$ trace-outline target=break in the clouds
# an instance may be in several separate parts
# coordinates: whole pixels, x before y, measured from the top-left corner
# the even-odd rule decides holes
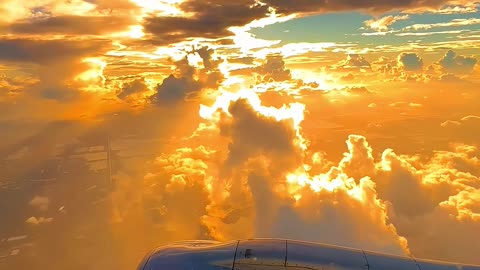
[[[165,16],[152,14],[144,19],[143,25],[146,31],[152,35],[152,42],[159,44],[166,44],[192,38],[203,38],[216,39],[233,35],[229,27],[240,27],[257,20],[276,14],[280,16],[286,16],[296,14],[300,16],[311,14],[317,14],[340,11],[361,10],[377,14],[395,10],[406,9],[439,8],[452,1],[417,1],[413,0],[405,1],[391,1],[383,0],[371,2],[342,0],[338,1],[314,1],[302,0],[293,2],[286,0],[269,0],[261,2],[250,0],[237,1],[233,3],[218,0],[207,3],[195,0],[190,0],[179,3],[178,8],[183,12],[192,16]],[[396,21],[406,19],[409,15],[388,16],[376,21],[366,21],[367,26],[373,29],[383,31]]]

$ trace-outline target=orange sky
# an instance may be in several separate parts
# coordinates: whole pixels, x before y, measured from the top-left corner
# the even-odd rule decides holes
[[[117,148],[127,152],[148,153],[147,157],[130,158],[113,176],[119,183],[109,195],[109,223],[124,254],[134,253],[133,246],[140,249],[175,240],[190,239],[225,240],[254,237],[283,237],[337,244],[399,254],[479,264],[480,234],[480,140],[480,86],[478,1],[392,1],[323,1],[241,0],[235,1],[165,0],[161,1],[139,0],[7,1],[0,8],[0,125],[2,135],[0,149],[6,157],[31,153],[31,160],[45,159],[51,151],[49,147],[34,149],[23,143],[33,138],[48,138],[52,144],[68,144],[87,134],[108,134]],[[44,209],[40,217],[26,213],[26,222],[35,226],[48,226],[57,220]],[[55,200],[39,191],[39,198],[31,201],[41,208]],[[50,126],[67,122],[76,124],[53,132]],[[152,140],[148,143],[127,139],[135,136]],[[151,210],[162,222],[151,222]]]

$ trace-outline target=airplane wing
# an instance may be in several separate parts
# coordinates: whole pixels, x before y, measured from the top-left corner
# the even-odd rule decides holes
[[[158,248],[146,256],[139,265],[138,270],[266,270],[480,270],[480,266],[418,259],[377,253],[363,250],[308,242],[278,239],[249,239],[224,243],[212,241],[187,241],[174,243]]]

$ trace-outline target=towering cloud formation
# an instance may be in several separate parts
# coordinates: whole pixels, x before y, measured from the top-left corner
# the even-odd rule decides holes
[[[156,93],[150,97],[153,103],[164,104],[173,103],[184,100],[189,97],[195,97],[202,89],[211,88],[216,88],[224,78],[218,67],[222,60],[212,58],[213,50],[206,47],[191,50],[193,51],[187,51],[186,56],[182,59],[175,62],[176,68],[175,73],[171,74],[163,80],[163,82],[156,87]],[[191,65],[189,61],[189,55],[198,55],[202,60],[203,68],[197,68]]]
[[[459,55],[458,55],[454,52],[455,51],[449,50],[438,62],[442,68],[449,72],[471,72],[476,64],[478,60],[474,57],[470,57]]]
[[[397,57],[398,66],[402,68],[407,71],[414,71],[421,70],[423,67],[423,61],[421,57],[415,53],[402,53]]]
[[[347,142],[347,151],[337,165],[309,148],[301,129],[304,107],[300,104],[292,104],[279,108],[264,106],[257,94],[247,89],[236,93],[222,92],[212,106],[201,106],[200,113],[204,121],[190,143],[197,146],[182,148],[158,158],[156,164],[145,178],[144,196],[148,197],[150,217],[167,230],[181,221],[180,231],[191,237],[208,237],[221,240],[249,237],[285,237],[353,246],[399,254],[412,253],[416,256],[472,262],[478,262],[475,251],[480,247],[471,240],[467,250],[459,247],[467,236],[477,235],[480,224],[477,202],[479,173],[478,148],[467,145],[456,145],[452,151],[436,151],[429,160],[420,159],[415,156],[399,155],[389,148],[376,157],[365,136],[349,135]],[[195,200],[195,210],[180,216],[189,206],[182,200],[186,196]],[[445,247],[456,246],[460,251],[445,253]],[[169,239],[175,239],[175,233],[171,233]]]

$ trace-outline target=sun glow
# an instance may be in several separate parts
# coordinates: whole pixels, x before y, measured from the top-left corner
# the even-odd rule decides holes
[[[104,60],[97,58],[85,58],[82,62],[88,65],[89,69],[83,72],[74,79],[81,82],[86,86],[81,89],[85,91],[102,92],[103,90],[106,79],[103,72],[107,64]]]
[[[130,0],[135,4],[143,9],[145,13],[154,12],[158,12],[162,14],[163,15],[175,16],[182,15],[183,13],[178,7],[178,5],[184,0]]]
[[[224,92],[218,96],[213,106],[209,107],[201,104],[200,111],[200,116],[205,119],[212,119],[217,111],[220,110],[228,114],[228,109],[231,102],[241,99],[246,99],[258,113],[268,117],[273,117],[278,121],[292,119],[296,129],[300,128],[300,124],[304,119],[304,113],[305,105],[300,103],[292,103],[287,106],[285,104],[282,108],[266,107],[262,105],[258,94],[251,90],[245,90],[245,89],[236,93],[228,92]]]

